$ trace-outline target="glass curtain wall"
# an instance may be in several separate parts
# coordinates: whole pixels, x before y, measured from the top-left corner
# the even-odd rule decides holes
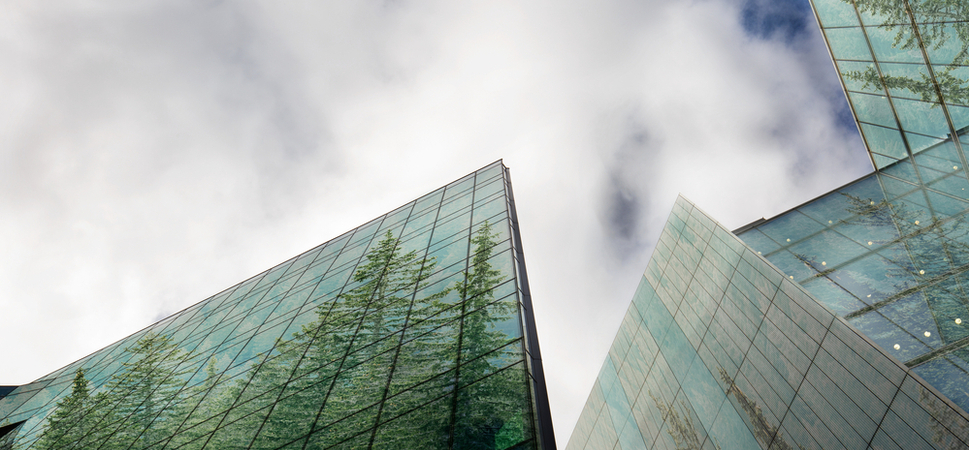
[[[738,236],[824,304],[938,389],[964,410],[968,410],[968,266],[967,179],[952,145],[945,141],[916,155],[918,172],[913,170],[914,165],[904,160],[769,220],[736,231]]]
[[[946,449],[967,447],[967,414],[821,304],[793,280],[682,196],[676,203],[567,446],[566,450],[712,449]]]
[[[968,79],[968,5],[967,0],[811,0],[816,15],[860,130],[877,170],[917,154],[945,140],[957,151],[959,169],[967,173]]]
[[[507,171],[498,161],[205,300],[62,369],[16,389],[0,400],[0,442],[19,449],[196,449],[452,448],[473,449],[544,448],[539,427],[548,411],[542,379],[533,375],[540,360],[525,339],[534,341],[528,300]]]

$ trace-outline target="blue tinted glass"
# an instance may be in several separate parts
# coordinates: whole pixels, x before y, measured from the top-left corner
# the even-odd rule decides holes
[[[826,36],[835,59],[842,60],[873,61],[870,53],[861,27],[852,27],[850,28],[829,28],[824,30],[825,37]]]
[[[915,45],[906,46],[902,45],[911,36],[912,30],[911,26],[907,25],[895,25],[897,26],[882,27],[868,26],[865,30],[876,57],[877,61],[922,63],[923,59],[919,47]]]
[[[874,311],[849,320],[849,323],[864,333],[871,339],[899,360],[906,361],[917,357],[930,350],[927,346],[914,336],[894,324],[878,312]]]
[[[915,154],[937,145],[943,142],[942,137],[935,137],[914,133],[908,132],[904,132],[906,140],[910,147],[911,151]]]
[[[891,80],[920,80],[929,79],[929,74],[927,68],[924,64],[898,63],[879,62],[879,68],[883,76]],[[928,91],[924,89],[918,89],[912,82],[888,83],[889,92],[895,99],[899,99],[900,97],[912,99],[923,99],[924,101],[937,102],[935,90]],[[930,95],[932,96],[924,99],[924,95]]]
[[[933,40],[933,45],[926,46],[926,51],[932,64],[946,64],[967,65],[966,36],[965,26],[958,21],[949,23],[937,24],[923,24],[919,26],[921,33],[925,36],[939,36]],[[964,37],[960,38],[961,30]],[[966,68],[961,69],[965,72]]]
[[[721,408],[721,404],[725,398],[723,392],[713,376],[699,358],[695,358],[688,372],[683,384],[684,391],[700,420],[701,425],[708,429],[713,428],[717,413]]]
[[[884,167],[899,159],[903,158],[907,156],[906,146],[898,129],[893,125],[889,128],[863,123],[860,127],[869,149],[873,152],[878,153],[892,159],[886,161],[878,167]]]
[[[945,117],[941,108],[937,105],[923,101],[900,99],[894,99],[894,105],[902,127],[906,131],[914,132],[943,139],[947,137],[949,133],[949,128]]]
[[[784,246],[789,245],[824,229],[823,225],[796,211],[792,211],[776,218],[770,222],[759,226],[758,229],[770,238]]]
[[[858,26],[859,22],[855,10],[851,4],[838,0],[813,0],[812,3],[823,27],[844,26]]]
[[[757,229],[751,229],[739,235],[739,236],[746,244],[763,254],[769,253],[775,250],[779,247],[779,244]]]
[[[884,96],[869,94],[850,92],[849,97],[858,121],[878,125],[884,127],[893,128],[897,126],[896,120],[893,115],[888,99]]]
[[[966,361],[964,360],[962,365],[956,364],[948,358],[937,358],[913,368],[914,372],[939,390],[952,401],[966,410],[970,407],[965,381],[967,377]],[[966,355],[966,348],[955,350],[962,355]]]

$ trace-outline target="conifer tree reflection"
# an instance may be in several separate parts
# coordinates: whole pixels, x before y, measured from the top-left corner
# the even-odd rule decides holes
[[[957,216],[953,219],[942,219],[934,215],[920,222],[920,218],[926,215],[902,202],[893,202],[882,200],[878,202],[843,193],[849,204],[846,210],[855,215],[846,223],[858,224],[870,227],[881,227],[895,230],[893,239],[886,242],[876,242],[876,244],[901,246],[906,251],[892,258],[896,266],[890,273],[891,277],[915,279],[922,285],[931,285],[951,276],[966,271],[968,265],[960,260],[965,258],[966,248],[952,241],[951,237],[957,230],[966,230],[966,223],[962,216]],[[964,294],[953,293],[965,298]]]
[[[119,425],[107,436],[107,443],[100,448],[144,448],[168,438],[180,422],[176,416],[176,410],[170,407],[184,381],[185,370],[179,370],[177,366],[185,353],[172,342],[170,337],[149,332],[125,351],[132,354],[131,360],[124,363],[124,369],[105,385],[105,398],[98,402],[99,407],[105,406],[103,400],[107,400],[110,411],[97,427],[102,428],[105,421],[111,421]]]
[[[490,260],[495,243],[490,224],[486,221],[479,229],[472,242],[475,252],[464,280],[456,286],[462,297],[462,317],[458,345],[461,364],[458,369],[459,390],[454,401],[454,448],[483,449],[503,448],[523,438],[521,427],[522,419],[521,414],[526,408],[522,392],[525,386],[521,369],[514,368],[491,375],[512,360],[519,358],[517,345],[512,349],[500,348],[511,339],[504,333],[494,328],[494,324],[508,320],[518,308],[515,302],[495,301],[493,288],[503,281],[502,273],[492,267]]]
[[[417,293],[425,287],[436,266],[434,261],[417,255],[416,250],[401,255],[400,242],[389,233],[366,257],[367,263],[357,269],[352,280],[360,284],[343,295],[327,315],[338,317],[327,321],[325,334],[316,340],[319,344],[312,346],[311,353],[326,374],[319,378],[330,380],[321,384],[324,399],[312,411],[316,413],[311,430],[310,445],[321,446],[335,443],[352,436],[354,432],[371,429],[378,417],[382,400],[386,395],[388,381],[393,375],[395,358],[406,358],[398,348],[414,305],[431,303],[448,293],[439,292],[417,299]],[[340,349],[337,354],[330,353],[335,349]],[[402,360],[397,364],[408,364]]]
[[[197,385],[189,387],[179,395],[179,399],[176,403],[176,416],[182,420],[179,427],[173,431],[172,439],[166,448],[176,448],[188,450],[194,450],[201,449],[206,442],[206,438],[213,430],[216,423],[215,417],[217,413],[225,410],[229,405],[226,398],[220,395],[217,383],[219,376],[216,369],[216,362],[214,358],[206,364],[204,380]]]
[[[47,421],[44,430],[33,448],[50,449],[89,449],[144,448],[168,439],[181,421],[177,408],[171,407],[183,382],[184,372],[176,368],[184,353],[175,346],[168,337],[149,333],[124,350],[132,355],[129,361],[125,362],[121,371],[113,376],[97,394],[92,397],[82,369],[76,372],[71,394],[59,403]]]
[[[417,255],[415,251],[402,253],[398,239],[388,232],[367,254],[354,273],[350,289],[339,295],[334,302],[321,305],[316,312],[317,318],[287,340],[279,340],[267,359],[225,390],[222,397],[232,399],[232,415],[242,418],[230,426],[247,432],[216,434],[213,441],[220,446],[248,446],[256,432],[255,448],[272,448],[312,433],[311,447],[326,448],[371,427],[391,370],[391,361],[416,291],[425,286],[435,266],[434,261]],[[438,293],[420,301],[432,301],[446,293]]]
[[[53,449],[70,448],[80,441],[84,435],[90,428],[88,411],[91,407],[91,400],[88,385],[83,369],[77,369],[73,382],[71,394],[58,402],[55,410],[44,425],[44,430],[35,447],[42,449]]]
[[[438,448],[503,449],[528,439],[528,398],[518,334],[510,337],[497,326],[516,318],[517,301],[495,298],[494,288],[510,276],[492,266],[496,235],[486,221],[470,239],[471,256],[460,281],[452,283],[436,269],[436,260],[402,249],[402,242],[389,232],[365,255],[344,292],[315,310],[316,318],[286,339],[280,339],[247,369],[233,378],[232,371],[218,370],[213,357],[194,382],[178,364],[189,355],[175,346],[169,337],[150,333],[125,350],[134,356],[92,397],[83,372],[78,371],[72,393],[57,405],[34,448],[147,448],[153,445],[184,449],[219,448],[276,448],[296,443],[307,448],[326,448],[351,442],[371,448]]]

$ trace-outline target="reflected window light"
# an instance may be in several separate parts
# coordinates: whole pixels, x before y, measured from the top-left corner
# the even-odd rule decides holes
[[[930,337],[931,335],[931,333],[929,331],[925,331],[924,334],[925,337]]]
[[[821,264],[824,266],[826,266],[826,262],[824,260]]]
[[[953,166],[953,170],[958,170],[958,166]]]
[[[956,324],[961,324],[962,322],[962,320],[960,318],[956,318],[955,321]]]
[[[919,225],[919,221],[917,219],[914,223],[914,224]]]
[[[898,344],[896,344],[892,347],[896,350],[899,350],[900,349],[900,345]]]
[[[790,239],[790,238],[785,240],[788,242],[792,241]]]
[[[872,246],[871,245],[874,243],[872,241],[868,241],[868,245]]]
[[[793,276],[789,276],[790,279],[793,279]],[[959,320],[958,318],[957,320]]]
[[[832,220],[829,220],[828,223],[831,224],[833,223]]]
[[[871,294],[869,294],[868,293],[867,298],[871,298]]]
[[[923,275],[925,273],[924,270],[920,270],[919,273],[919,274]]]

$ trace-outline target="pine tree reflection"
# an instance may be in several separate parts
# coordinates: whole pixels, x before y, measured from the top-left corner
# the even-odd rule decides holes
[[[389,232],[370,250],[355,271],[349,289],[316,309],[316,318],[287,339],[280,339],[235,378],[218,370],[214,356],[193,383],[179,364],[191,356],[176,346],[169,337],[149,333],[125,351],[133,357],[104,386],[92,390],[82,370],[77,371],[71,393],[57,404],[32,448],[50,449],[231,448],[277,448],[292,444],[320,449],[352,443],[367,448],[427,448],[504,449],[531,439],[528,394],[519,335],[509,336],[500,326],[518,317],[515,296],[497,300],[495,288],[512,276],[492,266],[497,235],[485,221],[470,240],[471,257],[460,281],[452,284],[430,283],[436,271],[436,259],[401,250],[401,242]],[[454,291],[458,299],[445,299]]]

